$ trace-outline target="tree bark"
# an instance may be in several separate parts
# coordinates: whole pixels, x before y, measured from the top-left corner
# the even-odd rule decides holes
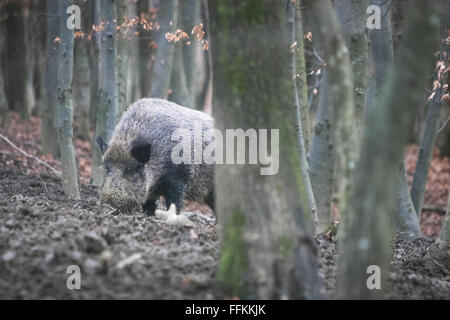
[[[90,99],[91,97],[90,86],[91,80],[90,75],[89,59],[85,39],[75,39],[74,76],[74,99],[75,111],[77,122],[77,136],[88,142],[91,139],[90,134],[90,109],[91,103]]]
[[[331,121],[329,113],[329,96],[327,71],[324,67],[322,70],[322,82],[319,93],[319,99],[313,134],[311,147],[309,155],[309,170],[314,194],[317,206],[318,234],[325,231],[331,226],[331,204],[334,182],[334,164],[335,162],[332,137]]]
[[[117,84],[118,108],[117,120],[119,120],[122,114],[126,111],[127,107],[127,87],[128,65],[130,50],[130,44],[127,38],[119,37],[117,44],[117,76],[116,74]],[[116,8],[118,25],[120,26],[124,20],[124,16],[129,17],[128,4],[128,0],[116,0]]]
[[[197,83],[196,79],[198,70],[197,59],[198,51],[200,44],[197,40],[191,39],[191,44],[182,48],[183,63],[187,88],[189,96],[185,106],[198,109],[196,98],[197,88]],[[200,10],[201,0],[183,0],[181,4],[182,9],[181,24],[182,29],[187,32],[190,36],[192,38],[191,32],[195,25],[200,24]]]
[[[386,81],[388,72],[390,69],[393,62],[393,44],[389,10],[390,2],[382,0],[370,0],[370,5],[376,5],[380,7],[381,11],[381,29],[369,30],[369,58],[368,86],[366,98],[366,106],[367,110],[375,108],[377,103],[382,99],[381,94],[381,89]]]
[[[440,125],[440,119],[442,91],[442,86],[445,85],[447,79],[445,75],[441,75],[441,80],[437,74],[438,70],[436,70],[435,80],[440,86],[434,89],[434,94],[429,104],[425,129],[423,135],[419,153],[418,156],[411,192],[411,196],[413,204],[419,218],[421,213],[423,201],[427,180],[427,178],[431,163],[436,140]],[[444,50],[447,51],[443,44],[440,53],[439,62],[446,63],[445,60]]]
[[[420,226],[418,217],[414,208],[414,206],[410,196],[407,179],[404,160],[402,160],[400,164],[399,177],[399,185],[397,188],[398,192],[397,207],[397,211],[395,215],[395,222],[397,235],[401,238],[410,241],[414,240],[421,236]]]
[[[448,201],[447,208],[445,218],[445,220],[441,228],[441,229],[438,240],[438,246],[443,249],[445,248],[450,251],[450,189],[449,191]]]
[[[66,9],[74,2],[70,0],[65,0],[60,2],[59,12],[60,20],[61,40],[59,54],[59,64],[57,80],[57,94],[59,106],[58,117],[58,139],[61,152],[61,161],[63,176],[63,188],[66,196],[72,198],[80,198],[78,186],[77,168],[75,158],[75,152],[73,144],[73,132],[72,128],[73,120],[73,110],[72,91],[74,36],[74,31],[66,27]]]
[[[6,53],[5,58],[6,62],[5,67],[6,74],[5,83],[7,90],[7,95],[11,110],[18,112],[23,120],[28,120],[30,116],[30,111],[27,104],[26,83],[26,77],[28,69],[26,58],[27,54],[26,46],[27,44],[26,33],[25,6],[17,1],[12,1],[5,4],[5,9],[8,19],[5,25],[6,33]]]
[[[296,18],[296,38],[297,44],[296,57],[297,73],[299,74],[298,81],[298,92],[300,103],[301,117],[304,141],[305,145],[306,152],[310,151],[311,130],[308,99],[308,89],[307,78],[306,65],[305,52],[304,39],[303,22],[301,5],[301,1],[297,1],[297,7],[295,8]]]
[[[307,153],[305,145],[304,131],[303,127],[304,119],[302,112],[303,111],[301,106],[305,104],[305,101],[300,101],[297,83],[296,50],[295,46],[297,42],[296,31],[297,28],[296,23],[301,23],[301,21],[296,21],[296,14],[295,12],[296,8],[295,3],[290,3],[287,15],[288,24],[290,32],[291,47],[294,46],[291,50],[291,72],[293,84],[293,91],[294,103],[296,110],[297,134],[298,146],[302,178],[308,199],[308,211],[314,218],[315,223],[314,232],[317,232],[317,220],[318,222],[317,214],[316,203],[311,183],[307,158]]]
[[[425,86],[428,72],[428,64],[423,62],[432,58],[434,50],[438,42],[436,30],[439,26],[439,2],[427,2],[416,0],[410,1],[406,28],[394,67],[391,71],[383,90],[383,101],[373,110],[368,110],[364,136],[362,144],[361,157],[354,183],[355,191],[348,214],[352,219],[349,225],[349,233],[351,237],[346,237],[341,249],[338,263],[337,294],[339,298],[356,298],[360,299],[381,298],[386,291],[391,255],[391,222],[396,212],[396,186],[398,182],[398,164],[401,160],[403,148],[412,130],[416,113],[423,99],[422,91]],[[368,277],[367,268],[371,265],[377,265],[381,271],[381,290],[369,290],[366,282]]]
[[[223,132],[227,128],[279,129],[279,174],[264,176],[260,174],[261,165],[218,165],[216,172],[216,208],[221,236],[221,249],[216,280],[226,296],[258,299],[281,298],[318,298],[319,281],[316,264],[315,245],[310,232],[312,218],[303,208],[308,208],[308,203],[297,150],[296,127],[296,110],[292,101],[293,89],[290,73],[290,41],[285,12],[285,4],[275,0],[267,1],[216,1],[209,3],[211,22],[214,95],[214,114],[217,128]],[[276,143],[272,143],[272,148],[276,148]]]
[[[57,87],[57,79],[59,60],[60,45],[55,39],[60,36],[60,22],[59,11],[60,1],[56,0],[48,0],[47,9],[48,17],[54,17],[51,19],[47,19],[46,51],[45,56],[45,73],[44,77],[45,81],[44,85],[45,89],[45,94],[43,98],[43,103],[41,111],[41,117],[42,121],[41,128],[41,151],[45,154],[51,154],[57,158],[60,154],[58,140],[56,139],[57,135],[56,125],[57,119],[57,108],[58,104],[57,95],[55,88]]]
[[[337,197],[339,202],[339,208],[341,215],[341,223],[340,232],[345,238],[346,228],[345,224],[353,218],[347,217],[348,207],[347,202],[352,193],[351,186],[351,181],[358,155],[358,147],[356,131],[353,83],[351,72],[352,68],[348,51],[340,26],[334,13],[330,2],[324,1],[305,1],[317,22],[317,37],[324,52],[324,58],[326,63],[329,92],[330,113],[333,120],[332,126],[334,148],[336,164]]]
[[[174,57],[175,45],[169,42],[166,37],[166,33],[171,32],[173,33],[177,24],[178,12],[178,0],[165,0],[167,1],[162,1],[160,5],[159,18],[160,29],[158,31],[157,41],[158,47],[154,64],[150,96],[156,98],[167,98],[169,90],[170,81]]]
[[[99,44],[100,48],[99,53],[99,101],[97,109],[95,137],[102,137],[105,141],[109,141],[115,128],[118,109],[117,100],[116,65],[116,57],[115,40],[114,36],[115,32],[115,9],[113,0],[101,1],[101,9],[104,14],[104,20],[106,24],[105,29],[101,32]],[[99,147],[93,147],[93,164],[91,178],[91,183],[98,185],[102,182],[104,174],[104,169],[101,160],[102,155]]]
[[[6,125],[6,124],[9,120],[9,108],[8,101],[6,95],[4,79],[3,58],[4,50],[5,46],[4,45],[5,41],[4,36],[4,31],[2,26],[0,23],[0,127],[2,127]],[[0,12],[2,11],[1,9]]]
[[[366,11],[369,4],[369,0],[337,0],[334,4],[338,18],[342,26],[348,47],[350,51],[350,58],[352,66],[352,70],[354,85],[355,118],[358,131],[362,133],[365,115],[365,101],[367,85],[368,50],[368,40],[366,22]]]

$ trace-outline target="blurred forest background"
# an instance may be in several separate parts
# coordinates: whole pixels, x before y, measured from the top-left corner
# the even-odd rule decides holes
[[[448,89],[450,34],[450,1],[384,0],[338,0],[330,1],[270,0],[218,1],[196,0],[2,0],[0,4],[0,166],[6,182],[15,183],[10,171],[42,177],[43,172],[60,178],[65,197],[85,200],[88,188],[95,188],[103,179],[100,150],[93,143],[98,135],[109,139],[116,123],[129,104],[143,97],[163,98],[213,115],[218,128],[280,128],[280,174],[270,179],[257,179],[255,168],[218,167],[216,181],[216,213],[220,222],[221,252],[209,270],[227,297],[276,298],[317,298],[332,295],[343,298],[376,298],[390,296],[366,288],[366,266],[373,264],[388,270],[392,253],[391,238],[417,242],[420,251],[432,246],[445,251],[450,241],[449,201],[450,177],[450,113]],[[324,242],[339,239],[339,256],[333,251],[333,276],[316,264],[317,249],[310,240],[318,233]],[[438,274],[442,281],[438,298],[448,295],[448,253]],[[369,5],[380,7],[380,28],[368,30]],[[5,185],[4,196],[25,192]],[[326,295],[318,279],[318,267],[325,280]],[[404,282],[406,271],[394,283]],[[193,204],[191,210],[205,210]],[[74,29],[67,27],[69,23],[80,26]],[[423,236],[433,237],[423,243]],[[191,240],[199,236],[190,232]]]

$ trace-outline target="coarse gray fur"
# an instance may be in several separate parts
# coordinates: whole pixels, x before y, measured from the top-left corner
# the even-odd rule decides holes
[[[102,202],[108,203],[122,211],[130,212],[141,207],[149,214],[153,214],[156,200],[161,196],[165,197],[167,208],[171,203],[175,203],[177,211],[182,209],[184,199],[194,201],[205,200],[212,208],[213,204],[214,165],[200,164],[185,164],[175,165],[171,158],[172,148],[179,142],[171,141],[172,133],[177,129],[189,129],[193,138],[194,122],[201,121],[203,132],[214,127],[214,122],[212,117],[202,112],[187,108],[165,100],[153,98],[146,98],[133,103],[123,115],[115,129],[108,145],[103,144],[103,162],[107,171],[100,193],[100,198]],[[202,149],[207,146],[210,142],[202,142]],[[102,149],[101,138],[99,144]]]

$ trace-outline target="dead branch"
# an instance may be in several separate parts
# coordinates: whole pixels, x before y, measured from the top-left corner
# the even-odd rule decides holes
[[[434,206],[428,205],[423,205],[422,207],[422,211],[433,212],[439,213],[440,214],[444,214],[446,213],[446,209],[441,207]]]
[[[60,176],[63,174],[62,173],[49,165],[49,164],[38,158],[36,156],[30,155],[23,150],[18,147],[13,143],[6,137],[0,134],[0,138],[4,140],[6,142],[12,147],[16,150],[23,154],[25,156],[29,158],[33,159],[42,165],[46,167],[52,171],[58,176]]]

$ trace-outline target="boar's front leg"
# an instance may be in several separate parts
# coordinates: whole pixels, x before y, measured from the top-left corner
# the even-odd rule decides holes
[[[156,199],[148,199],[142,206],[143,212],[149,216],[153,216],[155,215],[156,205]]]

